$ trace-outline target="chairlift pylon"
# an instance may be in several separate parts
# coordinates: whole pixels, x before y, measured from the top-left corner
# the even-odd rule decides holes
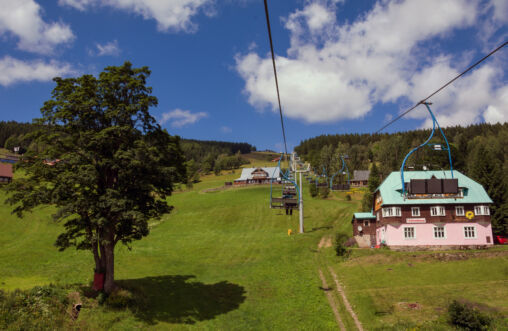
[[[433,127],[431,133],[425,142],[418,146],[412,149],[405,157],[402,164],[400,169],[401,175],[402,190],[403,198],[406,194],[406,191],[404,177],[404,170],[405,164],[408,158],[417,150],[425,146],[429,146],[433,150],[440,151],[444,150],[448,152],[448,157],[450,166],[451,178],[454,178],[453,173],[453,167],[450,147],[447,139],[436,118],[430,108],[431,103],[427,102],[423,102],[432,118],[433,123]],[[436,149],[436,144],[431,144],[429,143],[435,133],[436,125],[441,133],[442,137],[443,137],[446,144],[446,148],[442,148],[443,146],[439,144],[440,149]]]

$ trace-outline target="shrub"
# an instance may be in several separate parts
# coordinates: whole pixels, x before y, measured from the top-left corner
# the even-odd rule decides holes
[[[488,330],[493,320],[490,317],[476,309],[471,307],[465,303],[461,303],[455,300],[449,305],[448,310],[450,321],[453,325],[457,326],[466,330]]]
[[[342,257],[348,257],[350,253],[350,251],[346,246],[346,244],[349,238],[346,234],[340,233],[339,232],[336,236],[335,241],[335,247],[336,255]]]
[[[108,297],[108,295],[104,292],[100,292],[98,296],[97,295],[97,300],[100,305],[104,304],[106,301]]]
[[[62,328],[68,319],[66,312],[66,306],[69,303],[66,295],[66,291],[53,285],[47,286],[39,286],[27,291],[16,290],[12,292],[6,292],[0,291],[0,329],[19,330],[27,330],[58,329]]]
[[[132,293],[124,289],[119,289],[114,292],[110,295],[107,298],[105,302],[108,306],[115,308],[125,308],[129,306],[133,303],[133,297]]]
[[[318,191],[317,187],[313,184],[311,184],[309,190],[311,197],[316,197],[318,195]]]
[[[347,201],[351,201],[352,199],[350,194],[346,194],[345,199]]]
[[[319,191],[321,198],[325,199],[326,198],[327,198],[330,192],[329,188],[327,187],[321,187]]]

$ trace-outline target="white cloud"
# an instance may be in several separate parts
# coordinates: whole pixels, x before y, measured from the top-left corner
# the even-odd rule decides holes
[[[434,103],[431,107],[433,112],[439,115],[438,120],[441,126],[465,125],[481,121],[482,117],[486,120],[489,115],[495,116],[494,104],[499,105],[499,78],[503,73],[503,69],[488,63],[452,84],[429,100]],[[412,77],[409,98],[415,103],[432,92],[439,86],[441,86],[452,78],[459,74],[459,71],[452,67],[450,57],[441,57]],[[411,112],[407,117],[420,118],[425,118],[424,127],[430,127],[432,122],[425,110]],[[488,107],[492,107],[485,118],[484,112]],[[494,119],[489,117],[488,121]]]
[[[89,6],[98,2],[95,0],[58,0],[58,4],[62,6],[68,6],[73,7],[79,10],[83,11]]]
[[[508,14],[507,16],[508,10],[508,1],[504,0],[491,0],[493,7],[494,14],[493,15],[494,19],[500,21],[504,22],[508,22]]]
[[[220,129],[221,132],[225,134],[230,133],[232,132],[232,128],[231,128],[227,126],[222,126]]]
[[[0,0],[0,35],[5,34],[11,34],[19,38],[18,48],[22,50],[27,51],[45,54],[52,53],[54,49],[57,45],[69,42],[73,40],[74,36],[70,28],[67,24],[54,22],[50,23],[45,22],[41,17],[42,11],[40,5],[32,0]]]
[[[188,110],[175,109],[175,110],[169,112],[163,113],[160,122],[161,125],[167,122],[171,122],[171,126],[174,127],[179,128],[187,125],[196,123],[199,120],[208,116],[208,114],[204,112],[193,113]]]
[[[503,123],[508,121],[508,86],[500,89],[497,92],[498,95],[494,98],[495,102],[487,107],[483,115],[484,120],[489,123]]]
[[[308,0],[302,10],[297,10],[285,19],[285,27],[290,31],[290,45],[286,56],[276,56],[277,68],[283,111],[289,117],[301,119],[310,123],[324,123],[345,119],[360,118],[369,112],[375,104],[422,98],[457,74],[457,69],[451,63],[451,57],[432,50],[439,56],[432,56],[420,47],[421,43],[437,39],[437,44],[457,30],[471,26],[479,21],[479,0],[427,0],[379,1],[369,12],[350,23],[339,25],[336,19],[338,9],[336,1]],[[500,78],[503,74],[502,67],[485,66],[463,78],[448,89],[448,97],[441,96],[443,104],[439,104],[437,113],[444,115],[443,124],[464,124],[478,121],[491,102],[489,98],[497,96],[496,89],[500,88]],[[277,112],[277,102],[270,54],[260,56],[250,49],[247,54],[236,55],[236,70],[245,81],[245,91],[249,103],[260,110],[268,107]],[[440,99],[435,98],[436,105]]]
[[[157,23],[159,31],[174,31],[195,32],[198,26],[192,21],[193,16],[197,15],[201,11],[210,16],[215,14],[213,6],[214,0],[168,0],[164,1],[158,0],[105,0],[101,1],[97,0],[59,0],[59,4],[70,6],[83,11],[92,6],[107,6],[133,13],[140,15],[145,19],[154,19]]]
[[[120,54],[120,50],[117,39],[113,41],[102,44],[96,43],[97,53],[98,56],[107,56],[105,55],[112,56],[117,56]]]
[[[64,76],[77,73],[69,64],[56,61],[44,62],[39,60],[37,61],[24,61],[13,58],[9,56],[6,56],[0,60],[0,85],[7,86],[19,82],[34,81],[49,81],[58,76]]]

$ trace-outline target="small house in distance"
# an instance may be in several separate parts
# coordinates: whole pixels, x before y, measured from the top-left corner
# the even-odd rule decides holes
[[[260,184],[268,184],[272,181],[279,183],[281,182],[280,171],[279,167],[260,167],[256,168],[246,168],[242,169],[241,177],[234,181],[235,186],[245,185]]]
[[[490,215],[490,205],[492,201],[483,186],[458,171],[453,171],[454,179],[451,175],[451,171],[404,171],[406,194],[403,195],[400,172],[392,172],[374,192],[374,200],[371,213],[356,213],[352,220],[354,234],[359,245],[370,238],[371,244],[385,245],[393,249],[435,249],[488,247],[493,244],[493,240]]]
[[[354,170],[353,175],[353,179],[350,180],[350,183],[351,187],[365,187],[368,185],[368,181],[370,173],[370,170]]]
[[[9,183],[11,182],[13,177],[12,164],[8,163],[0,163],[0,183]]]
[[[360,248],[367,248],[372,247],[376,245],[376,217],[370,212],[365,212],[361,213],[355,213],[352,220],[353,232],[354,237],[357,243]]]

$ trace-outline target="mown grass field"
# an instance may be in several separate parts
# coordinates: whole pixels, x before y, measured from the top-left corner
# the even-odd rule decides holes
[[[331,266],[345,287],[346,293],[365,329],[390,328],[396,329],[428,323],[434,328],[449,328],[445,318],[447,301],[456,298],[463,298],[497,309],[499,314],[507,314],[508,280],[508,257],[506,250],[467,253],[476,255],[460,260],[442,261],[426,252],[416,253],[400,253],[381,250],[355,250],[350,260],[344,262],[335,256],[332,247],[317,249],[322,237],[331,237],[338,232],[351,233],[350,218],[359,206],[360,193],[354,193],[352,201],[345,201],[345,193],[335,193],[326,200],[310,198],[305,189],[305,234],[288,236],[287,230],[292,229],[296,234],[298,227],[298,213],[289,216],[268,208],[269,186],[212,190],[239,176],[240,170],[219,175],[204,176],[193,188],[176,192],[168,201],[175,206],[174,211],[159,221],[152,222],[150,236],[133,244],[132,250],[119,245],[116,254],[116,278],[121,286],[143,297],[142,302],[128,309],[114,309],[99,305],[87,299],[75,326],[82,329],[158,329],[243,330],[247,329],[300,330],[337,330],[337,323],[323,290],[318,270],[323,270],[329,288],[333,289],[333,281],[327,268]],[[77,287],[91,282],[93,274],[93,259],[89,252],[70,250],[59,252],[53,245],[61,225],[51,222],[52,207],[41,208],[21,219],[10,214],[10,207],[0,204],[0,289],[10,290],[54,283]],[[334,294],[344,324],[350,329],[355,328],[339,297]],[[419,303],[420,309],[406,309],[402,303]],[[0,203],[6,197],[0,193]]]

